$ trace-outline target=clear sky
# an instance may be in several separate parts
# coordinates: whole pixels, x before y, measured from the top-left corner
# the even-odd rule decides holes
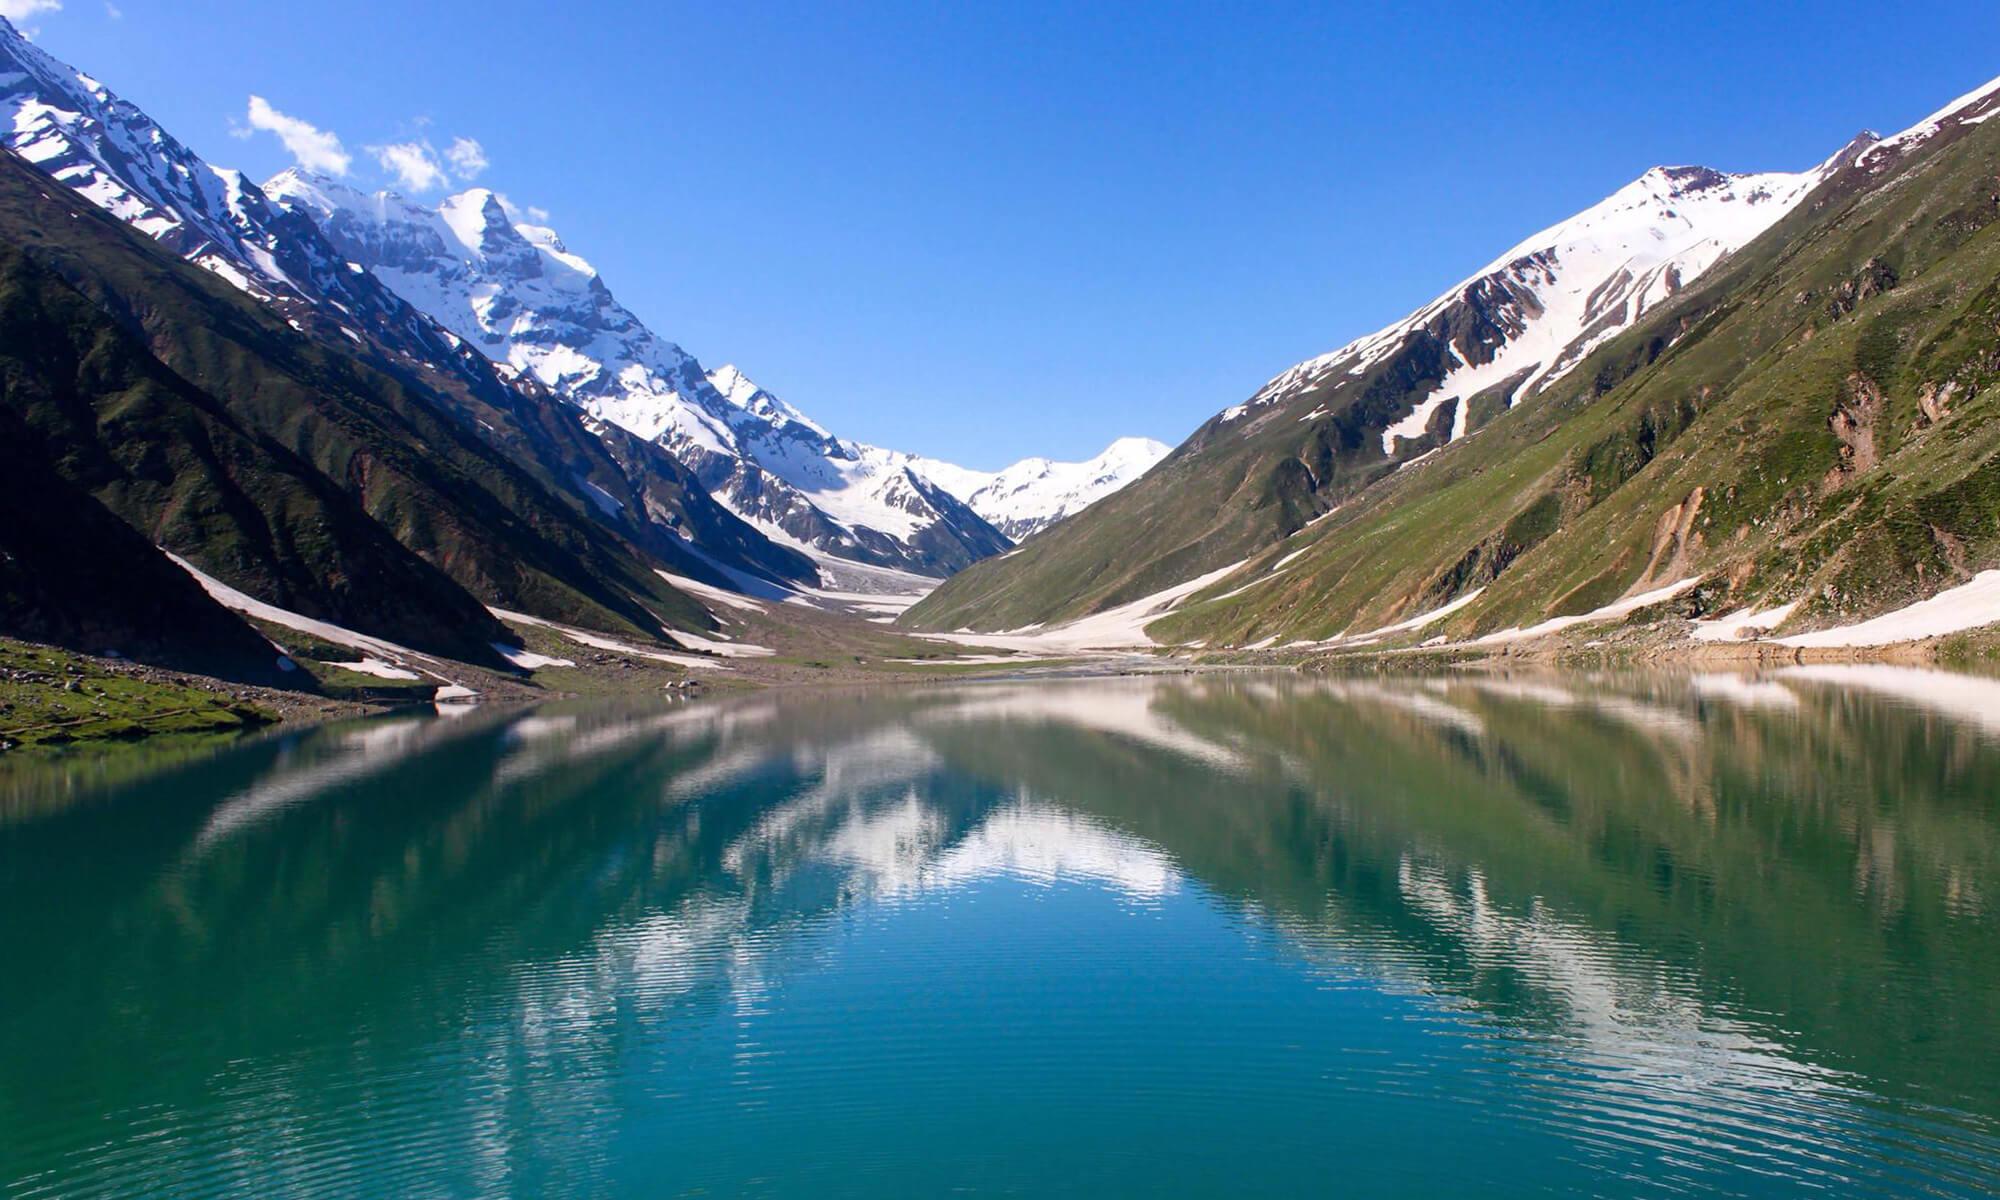
[[[354,182],[375,187],[391,177],[367,148],[474,138],[490,164],[478,180],[539,209],[641,318],[712,366],[731,361],[841,434],[990,469],[1029,453],[1081,458],[1121,433],[1175,441],[1288,365],[1395,320],[1535,230],[1589,205],[1658,162],[1753,170],[1805,168],[1863,128],[1897,130],[2000,72],[2000,4],[1974,3],[1479,4],[1383,5],[528,3],[482,0],[252,4],[184,0],[0,0],[45,47],[136,102],[211,161],[265,176],[291,161],[279,137],[247,130],[250,96],[338,138]]]

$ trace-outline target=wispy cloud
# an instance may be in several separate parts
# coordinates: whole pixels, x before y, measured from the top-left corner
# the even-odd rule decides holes
[[[367,147],[368,151],[403,190],[415,193],[425,193],[454,182],[469,183],[488,168],[490,162],[480,142],[472,138],[460,136],[454,138],[442,152],[427,138]],[[420,127],[429,122],[421,118],[417,123]]]
[[[122,20],[125,14],[121,7],[109,0],[105,0],[104,9],[107,17],[114,21]]]
[[[430,145],[422,142],[406,142],[368,148],[382,166],[406,189],[418,193],[426,192],[441,186],[447,182],[447,176]]]
[[[481,143],[474,139],[460,136],[454,139],[444,154],[455,175],[462,181],[470,182],[487,169],[490,163]]]
[[[60,11],[63,6],[60,0],[0,0],[0,15],[12,21],[18,21],[49,13]]]
[[[0,0],[0,16],[18,25],[33,18],[62,11],[62,0]],[[23,35],[32,39],[40,30],[24,26],[19,30]]]
[[[249,128],[236,130],[237,136],[248,137],[254,130],[274,133],[299,164],[307,169],[337,176],[346,175],[352,162],[352,157],[332,131],[321,129],[302,119],[280,112],[261,96],[249,96],[247,120]]]
[[[509,217],[515,221],[526,220],[539,225],[546,225],[550,219],[550,213],[544,208],[531,205],[517,205],[507,194],[495,192],[496,197]]]

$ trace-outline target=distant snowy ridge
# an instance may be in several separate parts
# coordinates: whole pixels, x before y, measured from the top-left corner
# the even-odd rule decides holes
[[[923,457],[913,461],[917,470],[961,499],[1016,543],[1065,517],[1077,513],[1143,475],[1172,451],[1169,446],[1146,437],[1117,438],[1099,455],[1081,462],[1059,462],[1039,457],[1026,458],[996,472],[982,472]]]
[[[717,490],[743,516],[777,536],[795,536],[799,515],[787,510],[792,496],[801,497],[839,526],[830,544],[814,541],[813,547],[840,557],[936,575],[1006,549],[1012,544],[955,494],[918,470],[914,455],[835,437],[789,404],[755,384],[734,365],[725,365],[707,376],[714,389],[747,418],[735,427],[734,449],[744,464],[732,485]],[[870,554],[870,542],[886,536],[915,552],[901,563],[892,555]],[[747,470],[752,464],[763,480],[758,482]],[[770,487],[773,478],[791,491]],[[676,449],[685,456],[699,450]]]
[[[466,190],[430,209],[389,192],[368,193],[293,168],[269,180],[264,187],[281,206],[311,216],[340,250],[475,348],[517,375],[532,377],[602,421],[661,444],[688,465],[720,502],[779,541],[854,561],[942,576],[1011,545],[961,500],[911,470],[912,456],[840,439],[730,366],[710,372],[681,347],[657,335],[615,298],[592,264],[569,249],[553,230],[516,219],[498,195],[485,187]]]

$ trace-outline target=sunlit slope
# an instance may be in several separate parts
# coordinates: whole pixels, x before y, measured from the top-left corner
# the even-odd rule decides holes
[[[1497,412],[1474,396],[1469,430],[1439,407],[1429,444],[1402,442],[1391,459],[1378,434],[1424,385],[1381,373],[1407,356],[1339,382],[1330,456],[1277,458],[1297,417],[1265,418],[1263,430],[1225,440],[1225,412],[1139,484],[996,562],[960,575],[909,616],[930,627],[1002,628],[1077,615],[1245,557],[1250,561],[1148,628],[1160,641],[1244,644],[1317,640],[1399,621],[1484,591],[1424,633],[1464,636],[1578,612],[1687,578],[1704,580],[1674,602],[1692,616],[1759,601],[1803,600],[1789,628],[1885,609],[1947,586],[2000,559],[2000,423],[1992,420],[2000,368],[2000,127],[1984,119],[2000,102],[1990,91],[1911,132],[1831,159],[1817,188],[1769,230],[1604,344],[1531,400]]]

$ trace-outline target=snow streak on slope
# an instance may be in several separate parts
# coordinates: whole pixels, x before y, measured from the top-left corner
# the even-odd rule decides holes
[[[1702,167],[1656,167],[1590,209],[1524,240],[1465,281],[1404,320],[1319,357],[1296,365],[1270,381],[1249,403],[1229,410],[1224,419],[1301,394],[1340,372],[1357,377],[1390,356],[1414,336],[1428,332],[1446,341],[1453,364],[1440,385],[1382,433],[1384,451],[1395,452],[1397,438],[1420,438],[1440,406],[1457,401],[1449,437],[1464,436],[1471,397],[1498,388],[1514,403],[1561,377],[1597,347],[1773,225],[1842,164],[1844,153],[1812,170],[1798,173],[1727,174]]]
[[[841,439],[728,366],[710,374],[690,353],[658,336],[616,300],[591,264],[568,249],[551,229],[518,221],[496,193],[480,187],[452,196],[432,210],[387,192],[370,194],[294,169],[271,179],[265,187],[283,206],[311,215],[340,249],[491,359],[556,391],[600,420],[662,444],[689,465],[716,497],[740,515],[795,544],[859,561],[941,575],[1006,548],[1008,542],[963,503],[912,471],[910,456]]]
[[[53,59],[0,19],[0,129],[9,147],[107,212],[227,278],[262,300],[295,286],[273,256],[270,237],[257,227],[270,213],[260,198],[247,195],[240,174],[210,167],[157,126],[145,114],[86,75]]]
[[[914,460],[918,471],[969,504],[980,515],[1017,542],[1115,492],[1144,474],[1171,452],[1170,446],[1140,436],[1115,439],[1100,455],[1082,462],[1058,462],[1038,457],[1024,459],[996,472],[980,472],[929,458]]]

